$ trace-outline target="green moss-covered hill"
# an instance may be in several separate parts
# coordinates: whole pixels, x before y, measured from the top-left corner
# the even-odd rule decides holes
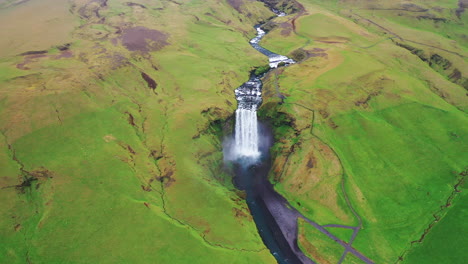
[[[228,128],[237,105],[232,90],[247,80],[250,70],[267,64],[266,58],[249,46],[248,40],[256,34],[253,25],[266,21],[274,15],[262,2],[250,0],[4,0],[0,1],[0,193],[0,263],[277,263],[259,236],[241,192],[236,191],[223,165],[222,148],[222,129]],[[277,8],[287,10],[291,15],[276,18],[266,26],[270,31],[261,44],[272,51],[294,57],[300,63],[270,72],[264,79],[264,103],[258,114],[273,125],[276,140],[272,149],[273,167],[270,176],[277,190],[305,215],[322,225],[337,224],[362,227],[351,245],[377,263],[462,263],[467,259],[465,235],[468,231],[465,180],[467,173],[467,59],[468,53],[466,1],[326,1],[312,0],[282,1],[270,0]],[[308,256],[320,263],[334,263],[342,257],[343,248],[300,221],[298,243]],[[352,231],[330,226],[329,232],[349,243]],[[353,254],[346,254],[343,263],[361,263]]]
[[[231,116],[236,107],[233,90],[248,78],[248,73],[253,66],[265,64],[264,58],[249,46],[248,41],[255,33],[253,26],[273,15],[262,3],[254,1],[118,1],[94,0],[86,1],[33,0],[0,2],[1,37],[0,62],[0,263],[274,263],[274,258],[262,243],[241,193],[237,193],[222,169],[221,141],[214,124]]]
[[[320,1],[304,0],[302,12],[274,20],[269,26],[271,30],[261,44],[267,48],[296,58],[301,63],[271,72],[266,78],[266,99],[260,114],[275,125],[276,143],[272,151],[276,155],[270,176],[276,188],[299,210],[322,225],[349,225],[362,227],[351,245],[378,263],[462,263],[467,259],[465,234],[468,229],[467,221],[462,220],[467,214],[465,183],[468,163],[467,146],[468,119],[466,114],[468,81],[466,24],[468,20],[464,1]],[[333,249],[328,238],[317,235],[315,230],[300,225],[299,245],[314,259],[320,263],[337,263],[345,249]],[[348,229],[329,227],[329,231],[345,241],[350,241],[353,233]],[[354,255],[347,254],[343,263],[362,263]]]

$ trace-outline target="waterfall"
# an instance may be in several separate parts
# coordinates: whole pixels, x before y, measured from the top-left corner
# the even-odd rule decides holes
[[[253,75],[248,81],[235,90],[236,99],[238,102],[238,107],[236,111],[236,115],[235,134],[233,148],[228,148],[232,151],[227,159],[237,159],[247,157],[257,159],[261,153],[259,149],[259,141],[261,137],[259,133],[257,117],[257,110],[262,102],[261,92],[262,86],[262,82],[258,76]],[[250,44],[258,51],[265,55],[269,58],[269,64],[270,68],[276,68],[281,66],[295,63],[295,61],[287,57],[272,52],[260,46],[259,43],[266,33],[260,26],[254,26],[257,32],[257,36],[250,40]],[[284,16],[284,13],[277,11],[277,16]]]
[[[238,107],[236,111],[235,138],[235,146],[234,150],[236,158],[247,157],[257,158],[260,154],[259,147],[259,135],[257,117],[257,107],[262,103],[261,93],[262,81],[257,77],[252,77],[251,79],[235,90],[236,98],[238,102]]]
[[[257,115],[256,110],[252,109],[237,109],[236,112],[235,142],[235,151],[237,156],[240,157],[244,156],[251,157],[258,157],[260,154],[258,147],[258,136]]]

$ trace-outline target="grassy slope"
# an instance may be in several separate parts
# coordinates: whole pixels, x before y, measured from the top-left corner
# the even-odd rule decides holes
[[[106,18],[104,25],[94,15],[78,18],[83,7],[93,15],[97,4],[84,1],[73,1],[74,22],[82,25],[67,33],[73,37],[71,48],[72,56],[63,58],[53,57],[63,52],[51,47],[45,57],[28,59],[21,56],[2,57],[0,66],[2,86],[0,98],[1,154],[0,200],[5,201],[0,208],[0,262],[69,263],[208,263],[216,261],[234,263],[271,263],[275,260],[265,248],[248,213],[247,206],[237,195],[228,181],[222,182],[219,168],[221,156],[219,139],[210,133],[210,122],[229,117],[236,106],[232,90],[246,79],[251,66],[263,64],[264,58],[253,51],[248,44],[248,36],[254,34],[252,27],[258,20],[272,15],[261,4],[246,2],[240,9],[253,15],[248,18],[233,9],[225,2],[189,1],[180,5],[167,1],[137,1],[147,8],[126,6],[123,1],[110,1],[98,10],[99,15]],[[120,45],[117,27],[142,26],[163,31],[169,35],[169,45],[158,51],[147,53],[130,52]],[[154,93],[148,88],[140,73],[145,72],[159,84]],[[35,177],[31,187],[15,188],[26,177]],[[14,66],[25,61],[29,69],[21,70]],[[56,40],[53,45],[63,45],[63,40]],[[14,8],[1,12],[15,12]],[[115,37],[117,45],[111,43]]]
[[[466,113],[460,110],[465,110],[468,104],[464,89],[448,80],[408,51],[395,45],[371,25],[364,23],[360,25],[333,13],[349,14],[345,4],[335,5],[327,1],[299,1],[305,5],[307,12],[295,19],[296,35],[292,30],[289,37],[281,36],[280,30],[286,26],[275,28],[265,39],[264,45],[274,51],[289,53],[299,46],[313,55],[308,60],[279,72],[276,77],[268,76],[265,88],[270,97],[266,99],[262,112],[267,117],[274,117],[275,111],[283,112],[289,122],[277,123],[276,131],[279,139],[273,150],[276,156],[272,178],[277,181],[276,188],[290,200],[302,202],[292,204],[314,220],[322,224],[336,223],[331,216],[335,215],[335,221],[345,224],[354,224],[341,216],[347,205],[339,200],[332,203],[341,206],[325,206],[333,212],[328,218],[313,211],[323,212],[324,199],[307,199],[311,193],[324,192],[326,197],[333,197],[334,192],[343,196],[342,189],[336,183],[324,181],[330,178],[325,170],[305,171],[298,168],[307,168],[307,161],[314,158],[313,149],[325,143],[333,150],[343,169],[339,175],[345,179],[345,190],[358,214],[362,219],[364,228],[352,245],[378,263],[389,263],[397,261],[399,256],[411,247],[409,242],[419,239],[429,224],[434,220],[433,216],[446,201],[459,178],[458,174],[466,169]],[[429,33],[418,40],[448,48],[449,43],[456,52],[464,52],[463,43],[458,44],[441,36],[435,37]],[[440,245],[438,253],[460,262],[464,257],[461,251],[444,250],[443,241],[427,240],[428,248]],[[305,181],[325,182],[299,190],[293,183],[298,179]],[[280,91],[286,98],[281,106],[276,105],[275,78]],[[401,32],[421,29],[404,29],[408,25],[392,26],[386,24],[392,31]],[[445,57],[453,59],[453,64],[467,65],[463,59],[443,53]],[[446,241],[459,239],[458,232],[450,232]],[[459,206],[463,207],[460,201],[455,199],[455,207],[448,208],[449,214]],[[411,254],[422,254],[409,252],[408,263],[418,263]],[[424,241],[418,252],[425,252],[429,250]],[[304,119],[313,120],[313,130],[306,123]],[[324,166],[324,161],[317,160],[317,166]],[[447,225],[441,222],[435,225],[441,228]],[[291,28],[293,16],[289,16]],[[343,252],[332,252],[338,256]],[[326,53],[325,57],[317,55],[322,53]]]
[[[466,220],[468,213],[466,206],[468,199],[466,193],[466,188],[460,188],[463,192],[455,205],[440,222],[434,228],[427,236],[422,244],[416,246],[412,249],[403,263],[416,263],[420,262],[429,263],[457,263],[461,259],[467,259],[468,257],[467,252],[461,249],[466,242],[466,238],[464,234],[466,234],[468,227]]]
[[[339,245],[322,233],[315,228],[310,225],[302,219],[299,219],[299,231],[300,235],[298,238],[298,244],[302,251],[309,257],[317,263],[330,264],[334,263],[338,263],[339,259],[339,255],[335,254],[335,252],[343,252],[344,250],[343,246]]]
[[[365,263],[353,254],[350,254],[348,253],[342,263],[345,264],[361,264]]]

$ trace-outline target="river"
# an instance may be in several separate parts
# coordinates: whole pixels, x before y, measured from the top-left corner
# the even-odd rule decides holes
[[[234,183],[237,188],[246,192],[246,200],[262,240],[280,264],[314,264],[315,262],[306,256],[299,248],[297,243],[298,231],[298,219],[302,218],[321,232],[337,243],[343,246],[343,253],[340,263],[349,252],[369,264],[374,263],[356,250],[349,244],[339,239],[329,232],[322,226],[304,216],[290,205],[287,200],[274,190],[273,186],[268,179],[268,175],[271,165],[269,150],[273,142],[272,132],[268,125],[257,121],[257,110],[262,102],[262,85],[261,76],[252,75],[249,80],[236,89],[235,93],[238,105],[236,112],[236,124],[233,138],[224,141],[224,152],[225,160],[235,165],[235,172]],[[258,35],[250,41],[251,46],[268,57],[270,68],[276,68],[296,63],[292,59],[272,52],[260,46],[260,41],[266,34],[261,25],[255,26]],[[353,229],[353,241],[361,227],[355,227],[336,225],[336,227]],[[275,12],[278,16],[284,16],[282,12]]]

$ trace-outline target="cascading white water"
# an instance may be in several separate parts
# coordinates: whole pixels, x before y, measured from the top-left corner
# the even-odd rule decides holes
[[[258,147],[258,135],[257,114],[256,110],[252,109],[237,109],[236,112],[235,142],[235,148],[237,156],[256,157],[260,155]]]
[[[260,155],[259,146],[259,135],[257,117],[257,107],[262,103],[261,92],[261,88],[262,84],[259,78],[254,77],[241,86],[237,88],[235,92],[238,103],[238,108],[236,111],[235,138],[234,152],[237,158],[246,157],[257,157]]]
[[[261,153],[259,149],[259,142],[260,138],[259,134],[257,116],[257,110],[262,102],[261,92],[262,86],[262,82],[258,76],[252,76],[249,80],[235,90],[236,98],[238,102],[238,108],[236,111],[236,118],[234,144],[234,148],[229,148],[234,156],[229,155],[229,159],[236,159],[245,157],[257,159]],[[266,33],[260,26],[256,26],[257,36],[250,41],[250,44],[258,51],[269,57],[269,64],[270,68],[276,68],[283,65],[293,64],[295,61],[287,57],[272,52],[260,46],[259,43]],[[282,16],[285,14],[277,10],[277,16]]]

